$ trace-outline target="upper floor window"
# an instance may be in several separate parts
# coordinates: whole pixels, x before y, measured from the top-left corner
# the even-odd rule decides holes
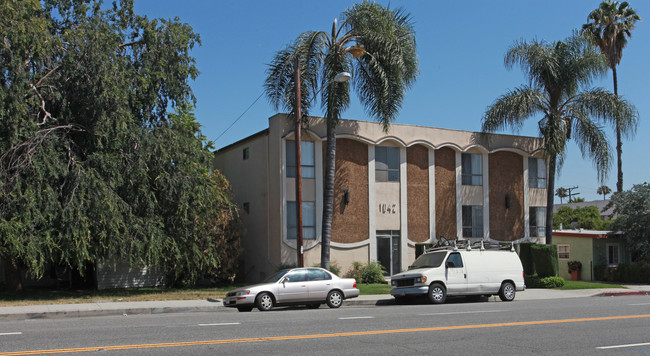
[[[315,153],[314,142],[310,141],[301,141],[301,172],[302,178],[315,178]],[[286,175],[290,178],[295,178],[297,169],[296,160],[295,140],[286,140]]]
[[[530,212],[530,237],[540,237],[545,236],[546,232],[546,207],[530,207],[529,214]]]
[[[462,185],[482,186],[483,184],[482,158],[482,154],[478,154],[462,153]]]
[[[400,182],[400,173],[399,166],[400,168],[399,148],[393,147],[377,146],[375,149],[375,178],[377,182]]]
[[[479,237],[483,237],[483,206],[474,206],[466,205],[462,207],[462,234],[464,238]]]
[[[249,147],[245,147],[247,148],[244,148],[242,152],[243,154],[243,160],[245,160],[249,159],[250,155],[250,152]]]
[[[529,188],[546,188],[546,167],[545,160],[540,158],[528,158],[529,180]]]

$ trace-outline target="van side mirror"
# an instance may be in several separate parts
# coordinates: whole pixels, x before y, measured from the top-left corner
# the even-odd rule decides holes
[[[448,268],[455,268],[455,263],[452,261],[447,261],[446,266]]]

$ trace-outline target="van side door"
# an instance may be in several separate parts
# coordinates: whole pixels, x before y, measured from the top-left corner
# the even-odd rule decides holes
[[[467,292],[467,272],[461,254],[458,252],[451,252],[449,255],[445,263],[445,270],[447,289],[447,294],[451,295],[458,294],[463,294]]]

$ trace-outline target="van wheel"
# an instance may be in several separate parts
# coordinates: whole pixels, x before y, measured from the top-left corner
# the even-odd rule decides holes
[[[515,298],[516,290],[514,285],[510,282],[503,282],[503,283],[499,292],[499,296],[502,301],[513,301]]]
[[[429,288],[428,296],[429,300],[432,304],[441,304],[445,302],[446,298],[446,289],[441,284],[437,283],[433,283]]]

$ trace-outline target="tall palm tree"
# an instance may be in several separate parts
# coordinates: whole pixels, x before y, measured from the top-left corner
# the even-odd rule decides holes
[[[350,83],[333,83],[334,76],[341,72],[351,72],[353,77],[352,85],[368,114],[380,123],[386,132],[396,117],[401,106],[406,89],[414,83],[418,70],[415,35],[411,16],[401,9],[393,10],[369,1],[364,1],[347,9],[342,15],[341,25],[335,19],[330,33],[322,31],[308,31],[303,33],[290,45],[276,54],[267,71],[265,90],[270,101],[276,108],[283,107],[293,116],[295,111],[294,105],[295,85],[293,73],[294,58],[299,57],[301,80],[301,108],[303,115],[307,115],[312,100],[321,90],[321,105],[325,113],[327,129],[321,246],[321,267],[330,269],[330,246],[333,210],[335,174],[336,130],[342,113],[350,106]]]
[[[561,204],[563,204],[563,198],[569,197],[568,196],[567,189],[562,187],[558,187],[555,193],[556,197],[557,195],[561,200]]]
[[[623,50],[627,43],[627,38],[631,38],[631,30],[634,29],[636,21],[640,21],[641,19],[634,9],[630,7],[627,1],[620,2],[608,0],[601,3],[598,9],[593,10],[588,16],[588,23],[582,26],[582,32],[587,35],[598,48],[605,57],[613,75],[614,94],[618,96],[617,71],[616,67],[620,64],[622,58]],[[613,123],[615,127],[617,143],[616,147],[617,155],[617,192],[622,192],[623,188],[622,155],[622,135],[630,137],[633,136],[636,130],[636,121],[632,127],[617,121]]]
[[[597,188],[597,194],[599,195],[603,195],[603,200],[606,200],[606,195],[611,193],[611,189],[607,186],[605,185],[603,185]]]
[[[543,145],[548,166],[547,204],[546,215],[546,244],[552,243],[553,196],[555,191],[555,177],[563,165],[568,140],[573,139],[577,144],[583,155],[592,158],[598,173],[598,178],[602,181],[607,174],[610,164],[609,146],[604,133],[593,119],[612,119],[627,120],[637,116],[634,107],[613,94],[602,89],[583,89],[596,77],[604,74],[607,68],[602,58],[582,37],[575,35],[566,40],[549,43],[545,41],[518,41],[507,51],[504,62],[509,70],[515,65],[519,65],[529,79],[529,84],[521,86],[498,98],[487,110],[483,117],[482,130],[487,133],[508,127],[516,130],[521,128],[526,119],[540,114],[541,118],[538,122],[539,134],[543,141]]]

